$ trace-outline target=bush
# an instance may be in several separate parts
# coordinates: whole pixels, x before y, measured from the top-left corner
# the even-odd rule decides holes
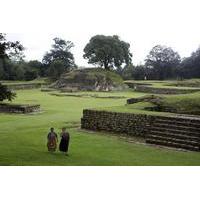
[[[29,71],[29,70],[25,72],[24,77],[26,81],[30,81],[36,79],[38,75],[36,71]]]
[[[5,86],[0,83],[0,101],[9,100],[7,101],[12,101],[16,96],[16,94],[11,91],[6,87],[8,86]]]

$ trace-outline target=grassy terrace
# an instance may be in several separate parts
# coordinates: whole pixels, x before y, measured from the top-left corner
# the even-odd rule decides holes
[[[124,82],[129,82],[139,84],[149,84],[148,87],[159,88],[163,88],[180,89],[200,89],[200,79],[189,79],[191,80],[177,81],[172,80],[164,81],[147,80],[137,81],[133,80],[127,81]]]
[[[49,94],[60,97],[65,97],[69,96],[76,97],[80,97],[85,98],[83,97],[90,98],[88,97],[99,98],[110,98],[112,99],[117,98],[115,99],[120,98],[125,99],[124,101],[125,103],[126,99],[136,97],[134,98],[140,97],[144,95],[145,95],[145,93],[137,92],[135,92],[131,89],[128,90],[123,92],[72,92],[62,92],[54,91]]]
[[[145,107],[152,107],[153,105],[153,104],[146,102],[139,102],[139,103],[128,105],[117,106],[107,107],[95,108],[95,110],[100,110],[113,112],[128,113],[140,114],[153,115],[158,115],[162,116],[171,115],[173,114],[166,112],[156,112],[145,110]]]
[[[196,93],[192,93],[189,95],[185,94],[179,95],[165,96],[165,100],[164,98],[161,102],[161,106],[164,107],[170,107],[177,110],[177,112],[181,113],[190,114],[195,114],[200,115],[200,92],[194,92]]]
[[[47,80],[48,79],[42,78],[44,79],[36,79],[32,81],[10,81],[4,80],[6,81],[0,81],[0,83],[4,84],[5,85],[11,86],[14,85],[18,85],[33,84],[45,84]]]
[[[173,110],[176,109],[178,114],[192,114],[199,115],[200,113],[200,92],[196,92],[189,95],[187,94],[176,95],[172,95],[168,96],[169,95],[159,95],[164,98],[159,101],[160,105],[164,108],[169,107],[173,109]],[[139,102],[139,103],[128,105],[117,106],[105,107],[97,108],[97,110],[102,110],[114,112],[131,113],[140,114],[159,115],[163,116],[168,115],[173,115],[172,113],[166,112],[156,112],[145,110],[146,107],[151,107],[155,106],[155,105],[149,102]]]
[[[109,77],[112,81],[116,83],[121,84],[123,83],[123,79],[117,74],[111,71],[108,71],[101,68],[85,68],[84,71],[82,70],[81,69],[72,71],[63,76],[63,78],[68,79],[72,79],[70,80],[76,79],[76,76],[81,74],[82,73],[85,75],[83,76],[87,76],[87,80],[91,80],[95,78],[97,77],[95,76],[105,77]]]
[[[195,152],[185,152],[154,147],[143,144],[129,143],[115,136],[111,136],[108,134],[99,134],[92,132],[80,130],[80,121],[83,109],[93,108],[108,107],[109,104],[119,109],[121,107],[126,103],[126,99],[121,99],[85,97],[74,97],[66,96],[60,97],[51,95],[46,92],[42,92],[38,89],[34,89],[30,90],[21,90],[17,91],[17,99],[12,103],[41,104],[42,111],[41,113],[25,115],[13,114],[0,114],[0,165],[38,165],[42,166],[47,165],[74,165],[78,166],[87,165],[101,166],[122,165],[200,165],[200,154]],[[67,127],[71,135],[70,153],[69,157],[63,156],[61,153],[57,152],[53,154],[47,152],[46,143],[46,138],[49,127],[55,127],[56,131],[60,131],[63,126]],[[144,95],[142,94],[129,91],[128,92],[114,93],[101,93],[104,95],[117,95],[133,97],[138,97]],[[144,105],[139,103],[135,109],[139,111]]]

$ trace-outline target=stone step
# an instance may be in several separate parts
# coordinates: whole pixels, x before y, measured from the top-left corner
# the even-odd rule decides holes
[[[159,116],[159,120],[166,120],[170,121],[183,122],[188,122],[200,124],[200,117],[194,116],[190,117],[192,116],[178,116],[174,117],[166,116]]]
[[[169,124],[171,125],[164,123],[155,122],[154,124],[153,122],[153,126],[155,127],[166,128],[171,128],[181,130],[189,131],[198,132],[200,133],[200,127],[198,128],[199,127],[187,126],[184,124],[185,125],[179,124],[181,125],[175,124]]]
[[[157,119],[153,122],[156,123],[160,123],[168,125],[169,125],[173,124],[171,125],[184,126],[189,126],[197,128],[200,128],[200,121],[196,122],[188,121],[179,121],[166,119],[160,118],[158,119]]]
[[[186,140],[195,141],[199,141],[200,139],[199,137],[197,137],[189,135],[176,134],[172,133],[168,133],[160,131],[151,130],[150,133],[147,132],[147,137],[148,135],[148,134],[152,135],[156,135],[160,136],[173,138]]]
[[[176,138],[167,136],[163,136],[151,134],[150,134],[146,137],[149,141],[149,139],[152,140],[150,139],[157,140],[166,142],[170,142],[180,144],[195,146],[199,146],[199,141],[188,140]]]
[[[151,144],[164,146],[183,149],[194,151],[200,151],[199,147],[197,146],[189,145],[181,144],[173,142],[169,142],[161,140],[148,139],[147,138],[146,143]]]
[[[174,129],[169,126],[168,128],[158,127],[151,127],[149,131],[151,132],[152,131],[158,131],[166,133],[171,133],[185,135],[189,136],[200,137],[200,132],[188,131],[190,130],[186,131],[177,129]]]

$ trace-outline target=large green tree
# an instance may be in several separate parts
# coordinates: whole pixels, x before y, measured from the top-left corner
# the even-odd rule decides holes
[[[7,60],[13,59],[15,61],[21,61],[23,58],[23,52],[24,48],[20,43],[19,41],[14,42],[6,40],[6,34],[0,33],[0,67],[3,74],[3,77],[0,77],[6,79],[10,79],[9,69],[8,69],[6,64]]]
[[[191,56],[183,59],[180,66],[178,71],[181,77],[186,78],[200,78],[200,46],[198,49],[191,54]]]
[[[173,77],[173,73],[180,62],[180,57],[178,53],[174,51],[171,47],[161,46],[163,45],[158,45],[154,47],[153,47],[146,59],[145,62],[146,67],[153,68],[156,74],[157,78],[161,80]]]
[[[71,51],[71,48],[75,46],[74,45],[71,41],[66,41],[60,38],[54,38],[54,44],[52,45],[52,49],[48,52],[47,52],[43,58],[43,63],[49,67],[56,61],[61,63],[62,61],[63,67],[63,72],[68,71],[76,67],[74,57]]]
[[[88,63],[97,65],[106,69],[120,68],[123,64],[127,65],[131,63],[132,58],[132,54],[130,52],[130,44],[123,41],[117,36],[116,35],[112,36],[97,35],[93,37],[92,37],[89,42],[85,47],[84,49],[84,53],[83,58],[88,59]]]
[[[14,42],[8,41],[6,39],[6,34],[0,33],[0,59],[12,58],[10,57],[15,56],[22,55],[22,50],[23,52],[24,48],[20,43],[19,41]]]
[[[56,60],[54,61],[50,64],[49,71],[49,75],[52,79],[56,79],[60,77],[62,73],[63,74],[65,72],[65,68],[63,62],[60,60]]]
[[[37,76],[44,77],[45,75],[45,66],[40,61],[36,60],[32,60],[27,63],[27,68],[28,66],[29,70],[33,75],[33,73],[37,75]]]

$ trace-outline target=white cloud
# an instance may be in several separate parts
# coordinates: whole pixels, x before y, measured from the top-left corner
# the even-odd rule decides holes
[[[12,39],[19,39],[27,49],[26,52],[27,59],[41,59],[44,53],[50,49],[53,37],[57,36],[75,42],[74,52],[77,64],[82,65],[87,65],[87,63],[82,57],[84,45],[89,41],[90,37],[96,34],[102,34],[109,35],[118,34],[123,39],[131,44],[131,50],[133,53],[133,59],[134,63],[138,63],[144,60],[150,49],[157,44],[164,44],[172,47],[180,53],[182,57],[187,56],[200,45],[200,33],[199,18],[200,20],[199,4],[197,0],[170,0],[166,1],[162,0],[98,0],[58,0],[54,1],[38,0],[31,0],[27,1],[23,0],[14,1],[8,0],[1,3],[2,8],[0,15],[1,19],[6,18],[1,24],[2,32],[12,33],[7,36]]]

